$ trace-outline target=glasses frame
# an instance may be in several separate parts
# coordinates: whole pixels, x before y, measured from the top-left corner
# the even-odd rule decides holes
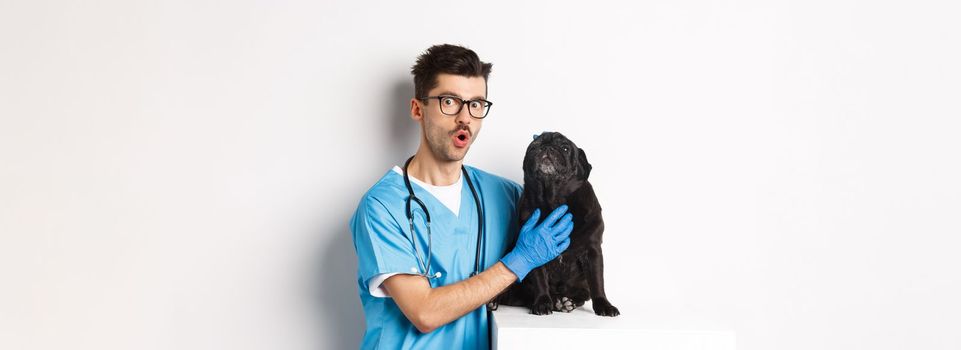
[[[484,115],[479,117],[473,115],[470,108],[468,108],[468,113],[472,118],[479,119],[484,119],[489,113],[491,108],[493,104],[492,102],[484,99],[476,99],[466,100],[461,98],[457,96],[449,95],[438,95],[434,96],[426,96],[419,98],[426,103],[429,99],[436,98],[438,102],[440,111],[444,114],[450,116],[455,116],[459,114],[463,108],[463,106],[471,102],[480,102],[484,104],[485,110]],[[455,100],[459,100],[461,103],[458,109],[455,113],[451,114],[444,112],[441,102],[442,98],[450,98]]]

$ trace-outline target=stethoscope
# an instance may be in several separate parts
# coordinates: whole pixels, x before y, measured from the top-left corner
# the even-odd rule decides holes
[[[405,163],[403,170],[404,180],[409,193],[409,197],[406,201],[406,214],[408,219],[410,230],[410,241],[414,247],[415,255],[419,261],[423,272],[418,274],[431,279],[441,277],[441,273],[437,271],[434,275],[430,273],[431,245],[431,220],[430,215],[426,206],[420,199],[416,197],[411,185],[408,174],[408,167],[414,156],[411,156]],[[428,238],[427,261],[423,260],[419,254],[416,242],[411,205],[412,200],[420,206],[424,213]],[[484,231],[484,215],[479,198],[465,167],[462,164],[462,172],[473,196],[477,210],[478,222],[477,244],[475,256],[474,269],[470,276],[471,277],[479,273],[480,269],[479,259],[481,251],[481,244]]]

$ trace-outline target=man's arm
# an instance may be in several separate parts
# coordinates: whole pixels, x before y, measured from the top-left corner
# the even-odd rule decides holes
[[[425,276],[400,274],[392,276],[383,282],[385,289],[408,319],[423,333],[428,333],[450,322],[459,318],[485,304],[519,278],[500,261],[486,270],[473,277],[448,285],[432,289]]]
[[[547,263],[562,253],[570,244],[569,236],[573,229],[572,214],[567,214],[568,205],[560,205],[539,225],[540,210],[536,209],[520,230],[515,247],[495,264],[478,275],[456,283],[432,289],[426,277],[415,275],[395,275],[382,282],[385,289],[408,319],[423,333],[428,333],[458,318],[488,302],[516,280],[522,280],[533,269]]]

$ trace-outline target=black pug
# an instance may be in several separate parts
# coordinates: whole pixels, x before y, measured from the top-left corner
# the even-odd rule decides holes
[[[523,166],[525,184],[519,207],[520,226],[527,220],[535,208],[539,208],[544,217],[559,205],[567,204],[573,217],[574,228],[570,236],[571,244],[561,255],[546,264],[531,271],[521,284],[513,284],[492,301],[488,307],[495,310],[499,304],[529,307],[532,314],[547,315],[554,311],[569,312],[583,305],[588,299],[592,299],[594,312],[601,316],[619,316],[619,310],[608,301],[604,288],[603,259],[601,247],[604,224],[601,213],[601,208],[591,185],[587,180],[592,168],[586,158],[584,151],[563,135],[556,132],[546,132],[535,137],[528,147]]]

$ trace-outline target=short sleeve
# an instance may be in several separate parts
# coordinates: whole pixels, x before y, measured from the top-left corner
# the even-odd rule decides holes
[[[386,298],[390,298],[386,290],[382,287],[382,283],[387,279],[392,276],[399,274],[400,273],[382,273],[384,274],[379,274],[371,278],[367,285],[370,294],[374,297]]]
[[[410,241],[401,227],[390,213],[385,205],[375,198],[367,196],[361,202],[351,221],[351,229],[355,248],[358,259],[358,274],[363,286],[368,286],[372,290],[379,287],[379,283],[375,286],[371,286],[372,279],[379,275],[395,273],[416,273],[420,270]]]

